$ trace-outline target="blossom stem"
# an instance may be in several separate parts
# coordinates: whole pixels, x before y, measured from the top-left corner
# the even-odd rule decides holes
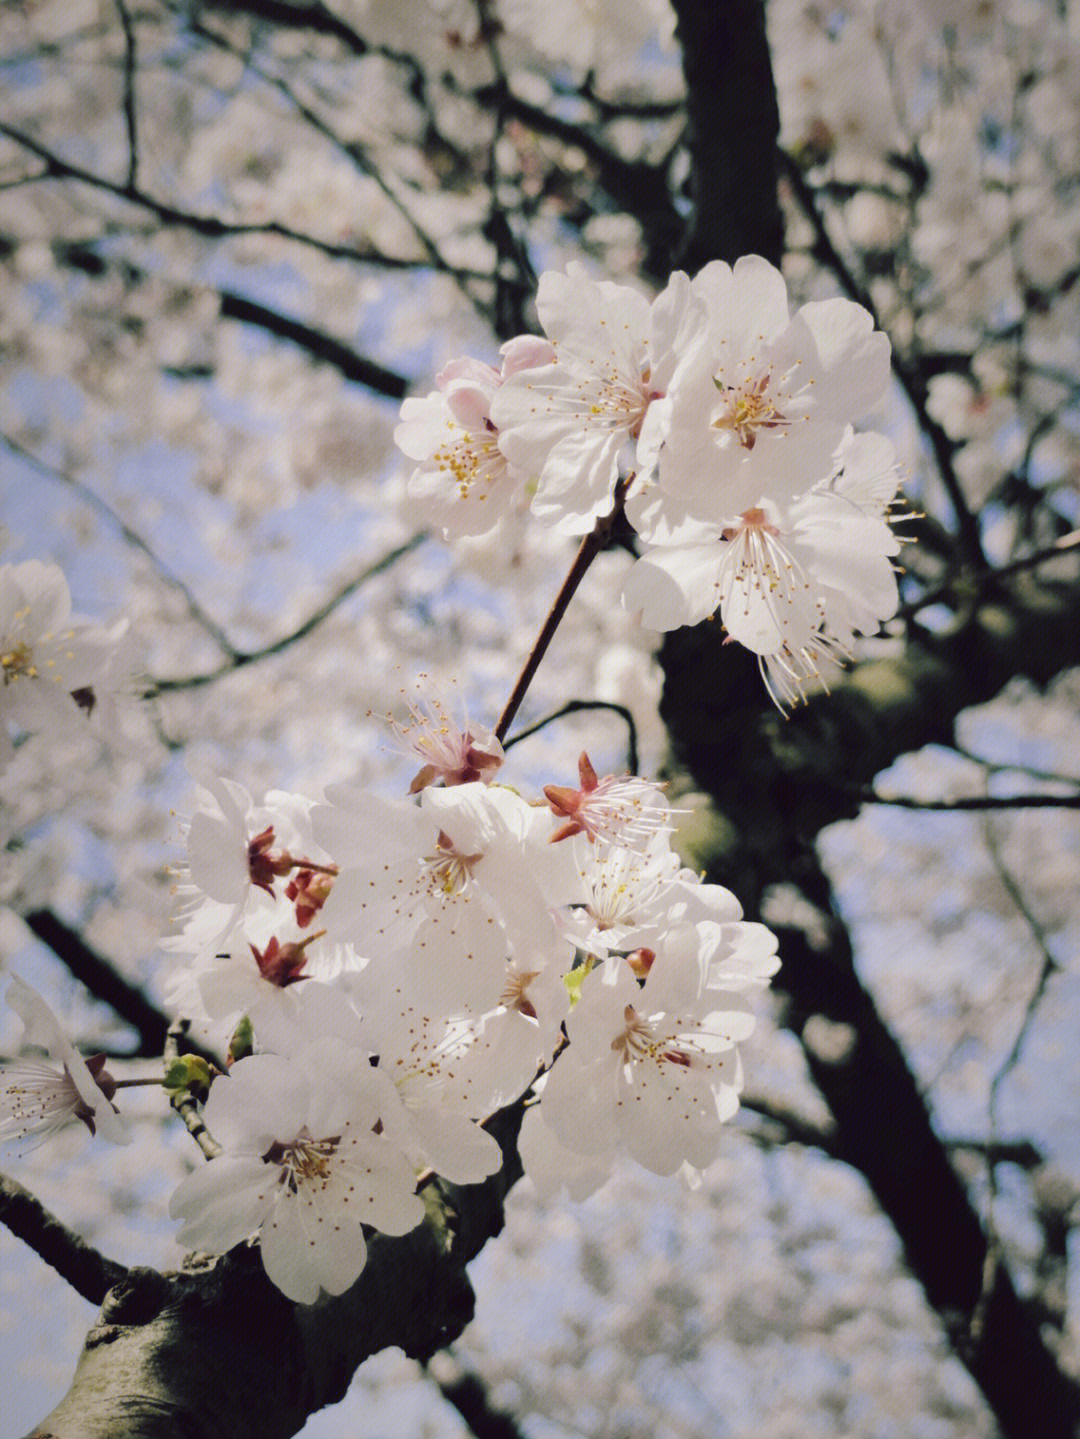
[[[598,518],[591,533],[583,538],[573,562],[554,601],[542,628],[523,666],[494,730],[495,737],[501,742],[509,729],[551,641],[577,589],[594,559],[608,544],[612,529],[624,510],[627,494],[635,474],[631,473],[617,482],[613,506],[608,515]]]
[[[156,1086],[157,1087],[162,1087],[164,1081],[160,1078],[148,1078],[141,1078],[114,1079],[113,1084],[116,1090],[128,1088]]]
[[[182,1119],[189,1132],[207,1159],[211,1160],[222,1153],[221,1147],[209,1132],[199,1113],[196,1101],[191,1093],[172,1098],[172,1106]],[[180,1040],[186,1036],[190,1021],[178,1016],[170,1025],[166,1041],[164,1057],[167,1066],[180,1055]]]

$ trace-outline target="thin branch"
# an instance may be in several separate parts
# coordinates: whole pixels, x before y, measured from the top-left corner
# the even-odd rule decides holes
[[[128,149],[128,162],[126,180],[126,189],[131,190],[137,189],[138,155],[135,80],[137,65],[137,55],[134,25],[125,0],[114,0],[124,34],[125,48],[123,72],[123,109]]]
[[[224,290],[220,292],[222,317],[255,326],[298,345],[316,359],[331,364],[345,378],[395,400],[403,399],[410,384],[406,377],[358,354],[351,348],[325,332],[234,292]]]
[[[1026,1170],[1036,1170],[1045,1163],[1045,1157],[1030,1140],[1003,1141],[990,1139],[951,1138],[944,1141],[946,1148],[951,1152],[969,1152],[981,1156],[986,1163],[995,1164],[1010,1163]]]
[[[162,560],[143,537],[136,531],[104,500],[87,485],[71,473],[45,461],[6,433],[0,433],[0,442],[6,449],[42,474],[73,489],[88,504],[111,523],[129,544],[147,557],[160,577],[183,596],[191,618],[199,624],[215,642],[225,655],[233,657],[237,652],[225,633],[201,605],[183,579]]]
[[[1041,955],[1039,971],[1009,1051],[991,1078],[988,1102],[990,1143],[998,1143],[1000,1093],[1005,1080],[1016,1066],[1052,974],[1060,968],[1049,946],[1045,930],[1029,906],[1018,882],[1003,859],[990,819],[983,822],[984,842],[1000,881],[1026,924]],[[995,1209],[998,1193],[997,1172],[988,1150],[986,1164],[989,1190],[987,1210],[988,1246],[984,1264],[980,1294],[971,1317],[970,1332],[973,1341],[978,1342],[1003,1256],[1003,1248],[996,1224]]]
[[[769,1142],[797,1143],[818,1149],[833,1157],[840,1157],[841,1153],[835,1124],[822,1127],[788,1107],[761,1096],[745,1094],[740,1097],[740,1110],[753,1114],[767,1121],[768,1129],[749,1131],[752,1138]]]
[[[963,797],[951,800],[921,800],[906,796],[882,796],[871,787],[867,787],[861,792],[864,803],[916,810],[950,812],[1048,808],[1080,809],[1080,794],[1062,795],[1034,794],[996,797],[984,796]]]
[[[186,1093],[171,1100],[172,1106],[180,1117],[207,1160],[212,1160],[224,1151],[208,1130],[199,1111],[198,1104],[192,1094]],[[164,1056],[166,1069],[181,1055],[180,1045],[189,1030],[189,1020],[178,1016],[169,1026],[164,1048]]]
[[[258,222],[227,222],[214,215],[187,211],[155,198],[142,189],[128,187],[65,160],[17,128],[0,120],[0,132],[42,161],[45,167],[37,180],[68,179],[82,183],[146,210],[164,224],[183,227],[207,238],[224,238],[263,235],[278,237],[310,248],[330,258],[410,270],[423,269],[423,264],[414,258],[393,257],[381,253],[326,241],[273,220]],[[451,272],[457,278],[490,280],[488,273],[456,267]]]
[[[205,286],[206,292],[216,296],[222,318],[235,320],[292,342],[316,360],[331,365],[345,378],[395,400],[404,398],[410,383],[406,377],[363,356],[334,336],[294,317],[268,307],[234,291]],[[148,279],[147,273],[125,260],[120,262],[102,257],[88,242],[53,246],[58,259],[95,279],[111,270],[120,270],[128,284]],[[180,282],[190,289],[190,278]]]
[[[255,650],[234,652],[230,660],[213,671],[181,677],[151,679],[147,697],[162,693],[181,691],[199,688],[247,666],[281,653],[308,636],[338,608],[368,581],[389,569],[399,560],[418,548],[427,538],[426,532],[420,531],[364,568],[359,574],[341,586],[293,631]]]
[[[406,222],[434,269],[452,277],[481,315],[486,319],[485,308],[475,295],[471,294],[467,282],[479,278],[487,282],[490,276],[452,265],[443,255],[435,241],[417,219],[358,141],[344,141],[325,119],[309,106],[284,79],[269,72],[248,59],[247,68],[255,76],[283,96],[296,112],[311,128],[347,159],[360,174],[373,182]],[[230,55],[239,58],[237,50],[226,39],[200,23],[192,24],[192,32]]]
[[[616,713],[625,721],[628,731],[627,752],[629,773],[637,775],[639,766],[639,753],[637,727],[632,713],[627,706],[615,702],[603,701],[570,700],[559,708],[533,723],[516,732],[504,742],[504,749],[508,749],[545,728],[550,724],[569,714],[589,711],[606,710]]]
[[[444,1350],[432,1356],[425,1368],[426,1373],[437,1387],[445,1400],[457,1411],[466,1426],[477,1439],[523,1439],[523,1432],[513,1417],[492,1404],[485,1384],[478,1374],[466,1368],[452,1351]]]
[[[11,1232],[25,1243],[83,1297],[93,1304],[100,1305],[111,1288],[127,1278],[129,1272],[126,1267],[107,1258],[71,1231],[32,1194],[14,1179],[0,1173],[0,1219]]]
[[[109,1005],[117,1015],[136,1030],[139,1036],[139,1044],[132,1057],[158,1057],[162,1052],[168,1028],[167,1019],[146,996],[143,991],[120,976],[109,962],[89,947],[80,935],[49,909],[42,908],[23,914],[24,921],[31,930],[65,965],[71,974],[83,984],[95,998]]]
[[[1059,772],[1050,771],[1016,761],[1010,762],[993,761],[979,755],[958,742],[954,740],[952,747],[955,753],[973,763],[977,764],[990,774],[1013,773],[1020,773],[1034,780],[1050,783],[1080,785],[1080,776],[1063,774]]]
[[[1080,547],[1080,530],[1073,530],[1046,546],[998,567],[987,567],[964,578],[961,597],[969,599],[973,590],[979,594],[998,581],[1035,568]],[[898,608],[893,618],[902,620],[915,617],[922,609],[941,602],[957,602],[957,586],[955,582],[947,582],[925,593],[916,600]]]
[[[494,730],[496,738],[503,741],[572,598],[594,559],[606,546],[613,526],[622,515],[629,487],[634,477],[632,473],[617,482],[612,510],[608,515],[597,519],[593,531],[582,540],[574,560],[529,655],[526,660]]]

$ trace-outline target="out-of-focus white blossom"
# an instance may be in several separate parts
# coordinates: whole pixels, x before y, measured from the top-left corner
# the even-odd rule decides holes
[[[111,1101],[117,1087],[105,1067],[104,1054],[85,1060],[70,1042],[55,1015],[35,989],[15,975],[7,989],[6,1001],[19,1014],[24,1026],[23,1045],[45,1049],[51,1064],[26,1057],[0,1066],[0,1142],[40,1136],[42,1140],[74,1121],[81,1121],[90,1131],[115,1144],[130,1144],[131,1136]]]

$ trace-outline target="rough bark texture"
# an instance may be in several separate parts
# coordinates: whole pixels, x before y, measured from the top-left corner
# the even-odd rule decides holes
[[[812,847],[821,827],[858,812],[858,791],[899,755],[934,741],[949,743],[958,712],[992,697],[1016,674],[1043,682],[1080,659],[1079,586],[1022,579],[972,609],[966,622],[944,638],[913,639],[900,657],[860,665],[842,683],[786,722],[769,708],[753,660],[736,646],[725,648],[719,623],[669,634],[660,655],[665,674],[663,712],[676,758],[717,805],[711,836],[699,856],[711,879],[731,886],[752,915],[770,883],[795,883],[826,918],[828,942],[817,948],[798,930],[780,931],[783,966],[776,985],[791,998],[786,1021],[802,1040],[811,1074],[836,1118],[838,1154],[862,1172],[901,1239],[910,1266],[1008,1437],[1073,1436],[1080,1421],[1080,1390],[1056,1367],[1031,1309],[1020,1302],[1003,1263],[987,1266],[988,1240],[941,1143],[902,1051],[857,975],[848,933],[833,911],[831,888]],[[709,261],[754,252],[777,261],[783,248],[775,163],[779,124],[761,0],[674,0],[690,93],[695,207],[682,261],[692,271]]]
[[[343,1398],[358,1364],[391,1344],[423,1362],[458,1336],[473,1315],[473,1294],[464,1266],[502,1226],[505,1195],[521,1173],[515,1146],[521,1111],[516,1105],[490,1126],[504,1148],[504,1169],[482,1185],[458,1187],[436,1181],[425,1190],[426,1221],[403,1238],[371,1237],[368,1262],[357,1283],[343,1295],[308,1306],[291,1304],[266,1280],[257,1251],[243,1247],[175,1275],[139,1269],[111,1291],[87,1339],[69,1393],[27,1439],[218,1439],[221,1435],[284,1439],[297,1433],[312,1413]]]

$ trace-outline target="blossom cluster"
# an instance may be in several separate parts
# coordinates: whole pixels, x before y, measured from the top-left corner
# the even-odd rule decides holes
[[[754,1027],[749,995],[776,970],[775,940],[763,926],[744,922],[734,896],[685,869],[671,845],[671,812],[662,788],[635,776],[599,776],[583,754],[576,784],[551,784],[532,802],[500,781],[501,749],[486,732],[414,710],[407,737],[423,766],[412,797],[390,798],[347,784],[329,787],[322,803],[275,791],[258,803],[232,780],[208,779],[188,826],[182,927],[166,944],[177,957],[170,999],[231,1063],[212,1085],[203,1118],[224,1153],[183,1180],[171,1203],[182,1243],[217,1253],[257,1233],[266,1274],[294,1301],[348,1288],[365,1263],[364,1225],[398,1235],[423,1218],[417,1177],[431,1172],[465,1185],[498,1171],[503,1154],[482,1122],[543,1079],[521,1135],[526,1168],[541,1189],[587,1194],[604,1182],[621,1153],[659,1174],[700,1171],[718,1156],[721,1124],[738,1108],[739,1044]]]
[[[807,303],[791,314],[782,274],[762,258],[748,255],[733,266],[712,262],[692,280],[678,272],[652,302],[630,287],[590,279],[580,265],[541,275],[536,306],[546,338],[521,336],[504,345],[500,371],[472,359],[455,359],[439,374],[435,393],[405,402],[396,442],[415,464],[408,495],[448,538],[483,533],[516,507],[567,535],[583,535],[612,513],[621,494],[642,550],[624,589],[623,604],[649,628],[668,631],[718,613],[729,637],[757,653],[769,691],[781,707],[795,703],[823,659],[844,659],[857,632],[868,635],[895,612],[898,598],[893,559],[900,547],[887,518],[899,482],[893,446],[882,434],[854,432],[853,423],[884,397],[890,373],[890,344],[864,308],[843,298]]]

